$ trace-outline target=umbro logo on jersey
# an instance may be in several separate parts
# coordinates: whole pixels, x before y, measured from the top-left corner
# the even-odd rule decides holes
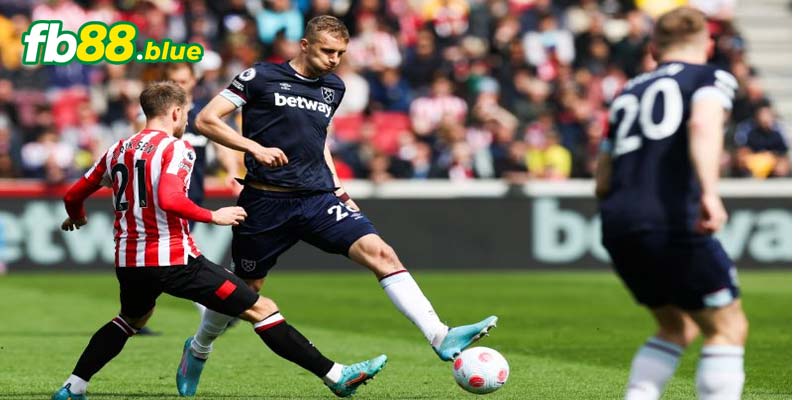
[[[303,97],[299,96],[285,96],[275,92],[274,95],[275,106],[285,106],[316,111],[325,114],[326,117],[330,117],[333,108],[330,105]]]
[[[287,91],[291,90],[291,85],[292,84],[283,82],[281,83],[280,84],[280,88]]]
[[[334,100],[334,95],[335,93],[333,89],[322,87],[321,89],[324,101],[329,104],[333,102]]]

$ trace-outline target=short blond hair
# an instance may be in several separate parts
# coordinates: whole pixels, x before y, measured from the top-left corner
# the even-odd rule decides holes
[[[677,45],[682,45],[693,40],[699,34],[707,30],[706,19],[703,13],[696,9],[688,7],[680,7],[662,15],[656,22],[654,30],[653,41],[654,46],[661,52]]]
[[[341,39],[347,42],[350,36],[347,28],[341,20],[333,16],[327,15],[322,15],[313,18],[307,22],[304,34],[304,38],[310,43],[314,43],[316,40],[320,32],[326,32],[339,39]]]
[[[140,96],[140,104],[145,115],[148,119],[167,114],[171,106],[185,106],[187,103],[187,96],[183,89],[175,83],[170,81],[159,81],[148,85],[143,91]]]

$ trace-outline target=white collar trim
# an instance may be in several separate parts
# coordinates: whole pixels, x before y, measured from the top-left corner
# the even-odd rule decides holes
[[[305,77],[296,72],[295,72],[294,76],[304,81],[310,82],[314,82],[318,80],[319,80],[319,78],[315,78],[313,79]]]

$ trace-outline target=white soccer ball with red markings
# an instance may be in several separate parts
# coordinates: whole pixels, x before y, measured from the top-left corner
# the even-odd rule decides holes
[[[493,349],[485,347],[473,347],[462,352],[455,360],[453,366],[453,374],[456,381],[462,388],[469,392],[477,394],[485,394],[493,392],[497,390],[503,386],[507,380],[509,375],[509,366],[506,360],[500,353]]]

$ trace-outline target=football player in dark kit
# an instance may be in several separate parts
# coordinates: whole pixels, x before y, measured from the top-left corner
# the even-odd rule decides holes
[[[328,252],[346,256],[371,270],[395,306],[419,328],[441,360],[450,360],[496,325],[497,317],[491,316],[475,324],[451,328],[442,323],[434,309],[390,246],[381,239],[373,225],[344,190],[336,174],[326,140],[328,127],[345,91],[343,81],[333,74],[347,48],[349,37],[346,27],[336,17],[320,16],[312,19],[307,24],[299,56],[282,64],[258,63],[236,76],[230,85],[201,111],[196,122],[199,131],[213,140],[233,149],[244,152],[247,173],[238,203],[248,214],[248,218],[233,231],[232,252],[235,273],[258,292],[268,272],[276,263],[279,256],[301,240]],[[181,395],[194,395],[204,363],[212,349],[212,343],[224,330],[231,317],[215,312],[206,312],[196,334],[183,351],[190,365],[176,376]],[[239,134],[224,123],[222,118],[239,107],[243,108],[243,133]]]
[[[629,400],[658,399],[672,376],[684,349],[702,332],[704,339],[696,374],[696,386],[699,399],[740,399],[744,381],[743,355],[748,326],[740,301],[735,267],[713,235],[728,217],[717,191],[725,121],[737,86],[734,76],[705,63],[712,44],[703,14],[697,10],[682,7],[661,16],[655,26],[653,50],[659,68],[630,80],[611,106],[609,136],[598,168],[597,187],[602,221],[603,243],[610,254],[616,271],[638,302],[649,308],[658,325],[657,333],[645,342],[633,360],[625,398]]]

